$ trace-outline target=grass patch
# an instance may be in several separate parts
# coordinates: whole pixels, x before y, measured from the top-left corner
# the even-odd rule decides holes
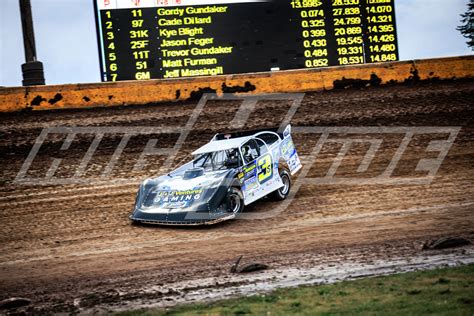
[[[326,285],[279,289],[269,294],[246,297],[221,301],[209,304],[196,304],[179,306],[169,310],[141,310],[122,313],[119,315],[253,315],[341,315],[345,314],[372,315],[474,315],[474,265],[467,266],[401,274],[381,277],[369,278]]]

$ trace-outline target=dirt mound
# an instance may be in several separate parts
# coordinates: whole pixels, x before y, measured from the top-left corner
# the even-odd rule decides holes
[[[457,247],[465,246],[471,244],[471,243],[468,239],[459,237],[445,237],[443,238],[442,238],[427,242],[423,245],[422,249],[427,250],[452,248]]]

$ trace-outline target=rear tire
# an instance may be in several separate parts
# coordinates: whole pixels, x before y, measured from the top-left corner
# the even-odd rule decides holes
[[[281,201],[286,199],[290,191],[291,187],[291,177],[289,172],[285,169],[281,169],[279,173],[283,183],[283,187],[273,192],[268,195],[269,198],[275,201]]]

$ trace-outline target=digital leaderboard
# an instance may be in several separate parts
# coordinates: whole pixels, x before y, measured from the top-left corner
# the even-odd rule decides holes
[[[94,0],[96,12],[102,81],[162,79],[284,70],[394,61],[399,59],[396,30],[394,0],[199,0]]]

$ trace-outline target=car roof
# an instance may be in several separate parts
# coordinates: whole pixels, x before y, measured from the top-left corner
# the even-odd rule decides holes
[[[222,140],[214,140],[204,145],[193,152],[192,154],[195,155],[218,151],[231,149],[241,147],[239,146],[243,144],[252,137],[251,136],[248,136],[244,137],[240,137]]]

